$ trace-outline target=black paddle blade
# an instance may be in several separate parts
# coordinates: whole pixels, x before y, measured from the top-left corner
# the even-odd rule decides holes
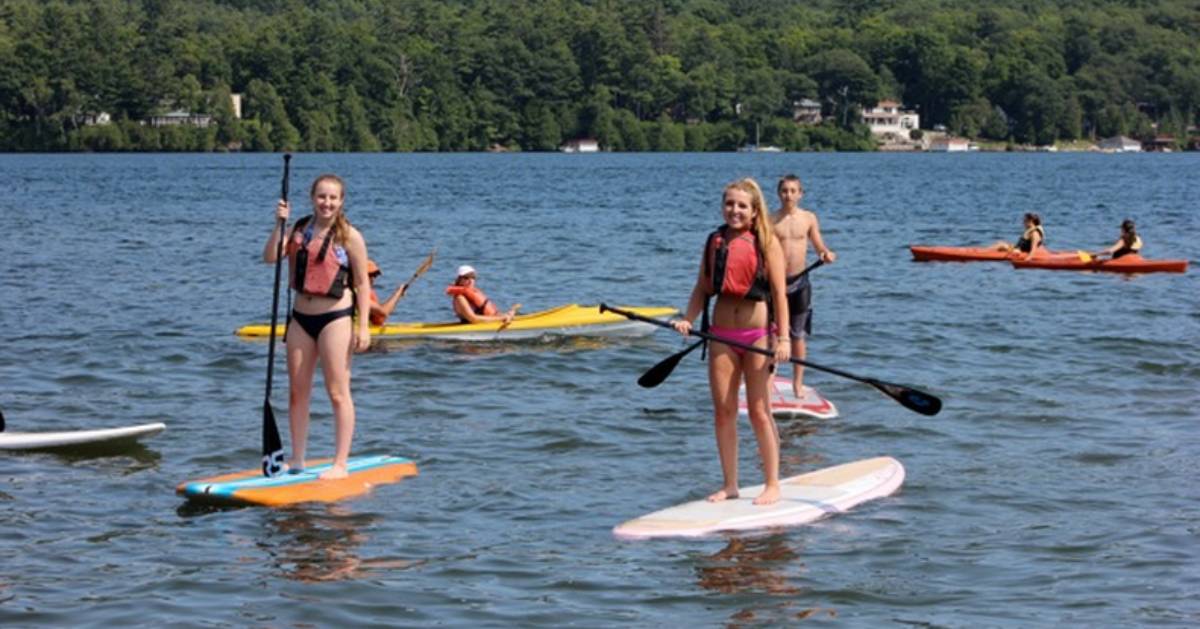
[[[269,402],[264,403],[263,420],[263,449],[262,466],[263,476],[272,477],[279,475],[283,470],[283,448],[272,409]]]
[[[3,413],[4,412],[0,411],[0,432],[3,432],[5,429],[5,422],[4,418]]]
[[[929,416],[937,415],[941,411],[942,401],[937,397],[918,390],[894,384],[886,383],[875,380],[869,380],[870,384],[912,411]]]
[[[644,388],[652,388],[657,386],[667,379],[681,360],[689,353],[704,343],[706,341],[702,340],[670,356],[655,365],[648,370],[638,379],[637,383]]]

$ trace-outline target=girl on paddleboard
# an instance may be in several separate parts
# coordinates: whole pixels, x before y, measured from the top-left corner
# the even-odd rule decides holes
[[[314,213],[300,219],[286,233],[284,255],[288,258],[290,285],[297,295],[285,337],[289,383],[289,422],[292,446],[288,467],[292,472],[304,469],[312,390],[316,366],[320,363],[335,419],[335,454],[333,464],[320,479],[345,478],[355,423],[355,411],[350,388],[350,359],[352,351],[363,352],[370,346],[368,257],[364,238],[347,220],[344,209],[345,184],[337,175],[325,174],[314,180],[310,192]],[[268,264],[276,261],[279,230],[273,229],[264,249],[263,258]],[[275,208],[276,219],[286,221],[290,213],[290,203],[281,199]]]
[[[727,185],[721,202],[725,224],[708,237],[698,276],[682,319],[673,322],[674,328],[686,336],[692,328],[692,320],[703,311],[707,322],[707,305],[710,298],[716,296],[711,325],[707,330],[711,335],[774,351],[774,362],[786,361],[790,356],[789,315],[785,287],[785,260],[782,248],[774,234],[761,189],[753,179],[746,178]],[[757,439],[765,480],[764,492],[753,500],[758,505],[772,504],[780,499],[778,434],[769,406],[769,395],[771,358],[713,341],[708,367],[717,445],[724,481],[722,489],[710,495],[707,500],[715,502],[738,497],[737,440],[738,393],[741,382],[745,381],[749,417]],[[772,318],[777,325],[778,336],[772,330]]]

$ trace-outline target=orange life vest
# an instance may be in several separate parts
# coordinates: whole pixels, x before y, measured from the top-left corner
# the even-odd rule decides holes
[[[752,231],[748,230],[739,235],[729,237],[728,226],[722,226],[710,235],[706,244],[705,259],[705,268],[712,281],[709,292],[710,295],[717,294],[757,301],[765,301],[769,295],[769,286],[765,272],[766,266],[756,245],[756,237]]]
[[[382,326],[386,321],[387,317],[381,313],[377,313],[374,311],[370,311],[369,318],[371,325]],[[370,303],[376,305],[382,305],[378,298],[376,291],[372,289],[370,292]]]
[[[343,247],[333,244],[332,228],[320,244],[313,240],[313,227],[310,223],[312,217],[308,216],[297,221],[292,232],[292,237],[287,246],[287,253],[289,260],[291,287],[298,292],[311,295],[341,298],[349,284],[350,270],[348,257]]]
[[[446,287],[446,293],[452,297],[462,296],[466,298],[473,311],[478,315],[496,315],[498,311],[494,303],[480,290],[473,286],[469,287],[456,285]]]

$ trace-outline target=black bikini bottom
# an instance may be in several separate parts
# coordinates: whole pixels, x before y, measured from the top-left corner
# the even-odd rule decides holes
[[[314,341],[318,339],[322,331],[329,323],[345,317],[352,317],[356,308],[352,306],[341,310],[333,311],[314,315],[302,313],[294,310],[292,312],[292,318]]]

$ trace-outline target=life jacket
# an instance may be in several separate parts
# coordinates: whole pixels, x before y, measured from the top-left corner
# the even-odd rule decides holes
[[[476,287],[472,286],[468,287],[455,284],[447,287],[445,293],[453,297],[461,296],[465,297],[475,314],[480,315],[494,315],[498,314],[498,310],[493,302],[480,290]]]
[[[350,267],[348,257],[343,247],[333,244],[333,235],[331,228],[321,243],[313,242],[313,227],[310,223],[312,216],[306,216],[295,223],[287,251],[290,267],[291,287],[298,292],[311,295],[331,297],[337,299],[342,297],[350,281]],[[332,244],[333,248],[333,255],[328,255]]]
[[[1111,255],[1113,259],[1119,258],[1126,255],[1130,255],[1139,253],[1143,245],[1140,236],[1135,236],[1135,241],[1131,244],[1123,242],[1122,246]]]
[[[1045,233],[1043,227],[1039,226],[1034,226],[1024,232],[1013,248],[1025,253],[1031,253],[1033,248],[1032,241],[1032,236],[1034,232],[1040,233],[1041,239],[1040,247],[1045,247]]]
[[[371,325],[378,326],[382,326],[386,321],[387,317],[381,313],[377,313],[373,311],[370,311],[369,318]],[[372,289],[370,292],[370,303],[376,305],[382,305],[378,298],[376,291]]]
[[[752,231],[748,230],[740,235],[731,238],[727,235],[728,227],[722,226],[708,236],[704,261],[706,273],[713,281],[709,289],[709,295],[723,295],[755,301],[766,301],[770,294],[769,286],[766,274],[766,265],[756,244],[756,238]]]

